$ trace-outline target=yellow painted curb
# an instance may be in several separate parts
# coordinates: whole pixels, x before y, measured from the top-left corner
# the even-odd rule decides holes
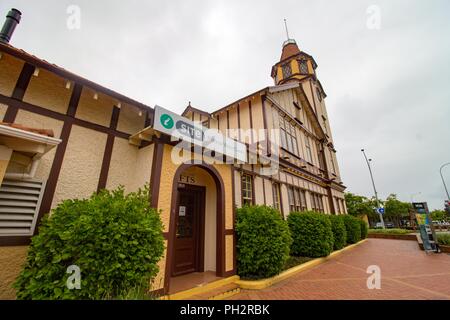
[[[346,251],[350,250],[359,245],[365,242],[368,239],[365,239],[357,243],[350,245],[340,250],[332,252],[329,256],[312,260],[298,266],[289,269],[271,278],[259,280],[239,280],[234,283],[238,284],[242,289],[259,290],[264,289],[269,287],[279,282],[289,278],[299,273],[307,270],[320,264],[325,262],[330,259],[336,257]]]
[[[241,292],[239,286],[238,288],[228,291],[225,292],[214,296],[208,299],[211,300],[223,300],[231,297]]]
[[[227,278],[215,281],[199,287],[197,287],[176,293],[167,295],[160,297],[160,300],[182,300],[187,299],[195,295],[199,295],[228,284],[235,283],[240,279],[238,275],[232,276]]]

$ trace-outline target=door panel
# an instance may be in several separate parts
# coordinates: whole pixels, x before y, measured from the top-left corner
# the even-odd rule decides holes
[[[185,187],[178,190],[178,197],[176,215],[176,232],[174,246],[174,252],[172,274],[174,276],[180,275],[192,272],[199,271],[201,255],[201,243],[200,238],[202,234],[202,218],[204,205],[202,202],[204,198],[202,191],[196,188]]]

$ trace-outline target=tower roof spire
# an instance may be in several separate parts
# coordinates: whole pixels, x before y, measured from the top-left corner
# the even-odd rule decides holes
[[[289,40],[290,39],[288,30],[287,21],[288,20],[284,19],[285,28],[286,30],[287,40]]]
[[[301,52],[297,45],[296,41],[289,36],[289,32],[287,23],[287,19],[284,19],[284,22],[287,40],[283,43],[282,57],[281,55],[280,61],[297,54]]]

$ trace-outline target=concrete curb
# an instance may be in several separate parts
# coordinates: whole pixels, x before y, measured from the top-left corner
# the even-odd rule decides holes
[[[238,285],[243,289],[256,290],[261,290],[269,287],[279,282],[289,278],[304,271],[308,270],[333,258],[334,258],[343,253],[354,248],[359,245],[367,241],[367,239],[365,239],[355,244],[350,245],[340,250],[332,252],[329,256],[312,260],[298,266],[289,269],[271,278],[259,280],[239,280],[235,282]]]

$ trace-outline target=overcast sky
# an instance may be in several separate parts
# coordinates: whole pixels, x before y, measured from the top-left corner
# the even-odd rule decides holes
[[[208,111],[213,111],[250,93],[273,84],[270,74],[271,66],[279,60],[285,35],[283,19],[287,18],[291,37],[295,38],[301,49],[313,56],[318,64],[317,74],[328,96],[326,101],[343,181],[350,192],[371,196],[373,192],[367,167],[360,149],[365,148],[373,161],[375,181],[381,198],[395,192],[403,201],[428,201],[430,208],[442,208],[445,194],[438,168],[450,159],[450,0],[414,1],[410,0],[368,1],[361,0],[323,1],[136,1],[63,1],[27,1],[1,0],[0,11],[2,17],[12,6],[22,11],[23,18],[13,37],[11,44],[87,78],[151,106],[158,104],[179,113],[192,101],[192,105]],[[81,11],[81,29],[70,30],[67,26],[68,5],[77,5]],[[450,188],[450,165],[443,171]],[[377,21],[378,8],[381,16]]]

